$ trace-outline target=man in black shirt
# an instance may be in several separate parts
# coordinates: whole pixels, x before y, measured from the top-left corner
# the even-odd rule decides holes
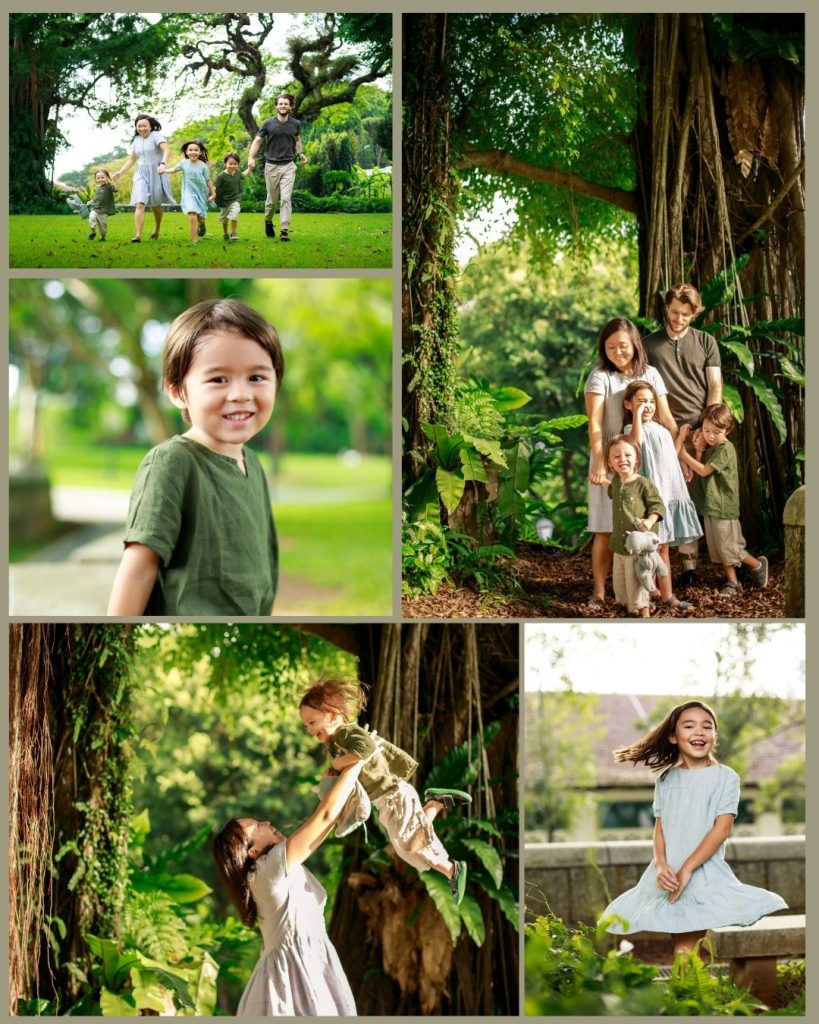
[[[272,221],[277,199],[280,194],[280,237],[282,241],[289,241],[289,229],[292,215],[291,198],[296,171],[295,158],[297,153],[302,163],[307,162],[300,133],[301,122],[290,116],[291,98],[285,94],[280,94],[276,101],[277,115],[264,121],[250,147],[248,158],[248,169],[253,170],[255,166],[255,155],[264,144],[265,178],[267,193],[265,208],[265,232],[267,237],[274,238],[275,232]]]

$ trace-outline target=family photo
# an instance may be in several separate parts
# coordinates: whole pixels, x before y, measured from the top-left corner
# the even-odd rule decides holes
[[[11,14],[10,85],[13,156],[10,174],[10,265],[14,267],[160,267],[391,267],[392,153],[392,23],[390,14],[68,14]]]
[[[22,1016],[285,1016],[452,1015],[469,1017],[517,1014],[520,920],[518,897],[518,626],[324,623],[308,625],[16,623],[10,626],[10,1013]]]
[[[526,1015],[804,1016],[806,976],[806,776],[805,629],[801,623],[658,625],[648,631],[634,624],[561,624],[525,627],[525,886],[526,932],[525,1007]],[[656,668],[652,674],[634,670],[648,658]]]
[[[105,278],[16,279],[10,284],[9,443],[9,608],[12,615],[43,617],[81,615],[142,617],[313,615],[392,615],[394,602],[391,438],[392,283],[382,279]]]
[[[532,14],[406,14],[403,22],[403,241],[403,612],[406,617],[776,618],[804,616],[805,298],[804,18],[802,14]]]

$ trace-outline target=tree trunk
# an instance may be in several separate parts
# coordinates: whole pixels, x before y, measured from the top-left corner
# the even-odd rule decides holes
[[[393,857],[387,869],[365,864],[367,851],[360,839],[338,890],[329,928],[356,996],[359,1015],[459,1014],[468,1016],[517,1013],[518,938],[516,929],[501,914],[497,902],[478,890],[475,894],[486,926],[486,942],[479,948],[463,933],[455,947],[417,872]],[[499,735],[479,754],[479,774],[470,815],[494,820],[517,809],[517,709],[507,701],[518,690],[517,627],[385,624],[359,627],[360,679],[373,687],[368,713],[370,726],[414,755],[421,764],[413,784],[422,792],[422,783],[433,765],[492,721],[500,721]],[[498,842],[506,877],[517,892],[517,862],[513,850]]]
[[[700,289],[745,253],[751,254],[732,300],[714,312],[724,324],[745,326],[756,321],[803,316],[804,306],[804,76],[784,59],[746,60],[739,64],[716,54],[709,35],[716,27],[701,14],[661,14],[637,19],[634,42],[639,80],[646,94],[632,140],[638,177],[638,220],[641,314],[662,318],[662,296],[669,286],[688,280]],[[780,376],[779,362],[766,342],[747,341],[756,358],[756,371],[777,382],[789,434],[783,443],[768,412],[750,387],[738,381],[746,417],[733,436],[739,457],[742,518],[749,539],[758,540],[771,513],[779,524],[785,501],[797,482],[794,472],[796,451],[804,447],[803,400],[800,386]],[[790,336],[800,361],[804,356],[802,338]],[[755,297],[744,305],[743,296]]]
[[[403,176],[402,340],[403,348],[403,414],[406,421],[404,471],[406,484],[420,477],[428,442],[420,427],[423,422],[438,422],[450,427],[454,401],[456,332],[454,288],[457,272],[454,254],[454,235],[457,211],[457,186],[450,153],[452,133],[450,79],[447,46],[448,14],[404,15],[403,48],[404,95]]]

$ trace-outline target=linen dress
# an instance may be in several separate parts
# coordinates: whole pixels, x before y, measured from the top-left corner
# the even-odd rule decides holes
[[[257,906],[258,920],[263,938],[263,951],[241,998],[237,1012],[237,1016],[356,1016],[354,999],[336,951],[327,935],[323,915],[326,893],[314,876],[302,865],[287,867],[285,842],[280,842],[259,859],[250,883],[250,889]]]
[[[654,859],[634,887],[612,901],[601,916],[601,920],[615,914],[626,920],[627,927],[618,922],[608,925],[607,931],[620,934],[649,931],[675,934],[731,925],[750,925],[769,913],[788,908],[785,902],[778,894],[739,881],[725,860],[724,843],[708,860],[695,870],[677,902],[671,903],[667,892],[657,885]],[[661,819],[668,864],[677,871],[687,856],[696,849],[720,814],[737,814],[739,799],[739,778],[733,770],[720,763],[707,768],[687,770],[675,765],[656,781],[653,814]]]
[[[702,530],[698,516],[683,476],[670,432],[661,424],[651,421],[643,424],[643,442],[641,446],[642,463],[639,472],[654,483],[665,505],[665,515],[659,526],[658,534],[661,543],[668,543],[674,546],[692,541],[702,536]],[[628,434],[632,433],[632,425],[628,424],[624,432]]]
[[[642,374],[634,378],[598,367],[589,374],[584,387],[584,394],[594,393],[603,395],[602,440],[603,450],[612,437],[623,432],[624,413],[623,395],[629,384],[636,380],[644,380],[653,386],[659,398],[666,395],[667,390],[659,373],[652,366],[646,366]],[[607,494],[607,486],[588,483],[588,530],[592,533],[610,533],[612,529],[612,518],[611,501]],[[592,462],[591,455],[589,465],[591,470]]]
[[[130,202],[133,205],[142,203],[151,208],[174,202],[167,176],[160,175],[157,169],[162,161],[162,153],[158,143],[167,141],[162,133],[154,130],[144,139],[138,134],[133,142],[132,153],[137,157],[137,164],[134,172]]]
[[[184,213],[194,212],[202,216],[206,216],[209,191],[205,182],[211,177],[207,164],[200,160],[194,163],[184,158],[179,164],[182,181],[182,185],[180,205]]]

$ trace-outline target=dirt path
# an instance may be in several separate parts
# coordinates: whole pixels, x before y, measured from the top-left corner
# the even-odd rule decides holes
[[[622,609],[614,604],[609,588],[609,600],[604,608],[589,608],[586,603],[592,589],[589,553],[566,554],[555,549],[533,544],[521,544],[518,548],[518,559],[510,564],[510,575],[520,589],[510,589],[509,595],[493,593],[480,595],[476,590],[443,585],[437,594],[402,598],[403,618],[622,618]],[[686,590],[678,589],[677,596],[693,602],[693,609],[684,615],[657,608],[652,617],[665,619],[718,618],[784,618],[784,565],[782,555],[769,556],[770,572],[768,585],[764,591],[747,586],[732,599],[720,598],[716,592],[723,578],[719,568],[701,560],[697,585]]]

